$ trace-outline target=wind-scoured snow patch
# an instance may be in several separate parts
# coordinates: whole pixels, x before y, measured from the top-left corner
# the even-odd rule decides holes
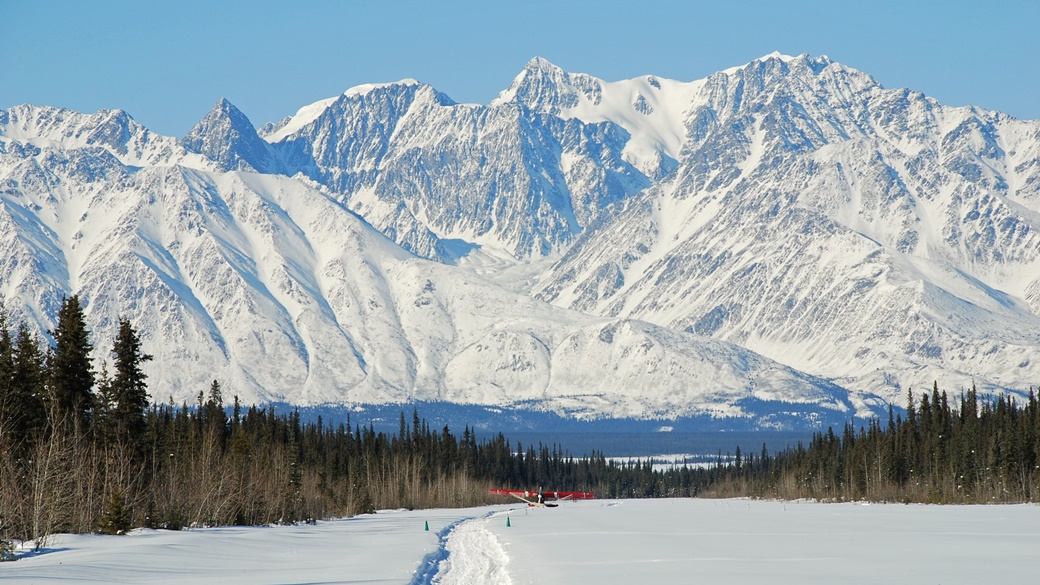
[[[266,126],[260,130],[261,137],[272,144],[278,142],[312,122],[326,110],[331,104],[337,100],[338,96],[327,98],[300,108],[297,113],[286,118],[277,124]]]
[[[397,85],[401,85],[412,86],[419,85],[418,81],[412,78],[407,78],[396,82],[362,84],[349,89],[343,94],[349,97],[366,95],[372,91],[377,89],[391,87]]]

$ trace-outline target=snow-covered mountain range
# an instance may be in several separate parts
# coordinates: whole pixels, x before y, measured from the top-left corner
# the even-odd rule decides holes
[[[913,91],[884,89],[867,75],[821,57],[772,55],[691,83],[651,77],[609,83],[534,59],[490,105],[460,104],[416,80],[356,87],[260,128],[224,99],[182,139],[155,135],[119,110],[86,114],[29,104],[0,111],[0,292],[10,313],[43,331],[50,329],[63,295],[81,294],[97,348],[109,348],[118,316],[129,317],[143,333],[153,398],[189,401],[214,378],[246,402],[269,400],[307,404],[430,401],[539,409],[580,417],[745,417],[769,425],[792,413],[804,419],[877,413],[881,396],[900,405],[907,386],[979,384],[981,388],[1023,390],[1040,378],[1040,124],[974,108],[949,108]]]
[[[885,90],[868,75],[823,58],[773,56],[697,81],[680,120],[686,132],[675,171],[630,201],[609,223],[587,233],[538,284],[538,295],[558,304],[601,315],[633,317],[735,343],[802,370],[833,379],[847,388],[874,392],[898,401],[908,386],[929,385],[933,379],[958,389],[975,382],[989,390],[1030,388],[1040,374],[1040,124],[970,107],[952,108],[909,90]],[[548,110],[554,106],[536,101],[531,106]]]

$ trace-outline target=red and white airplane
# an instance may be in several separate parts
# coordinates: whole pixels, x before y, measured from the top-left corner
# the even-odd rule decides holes
[[[548,499],[559,501],[568,500],[579,500],[594,499],[594,494],[591,492],[575,491],[537,491],[515,490],[492,489],[488,491],[490,495],[496,495],[511,496],[526,503],[531,507],[558,507],[557,503],[546,502]]]

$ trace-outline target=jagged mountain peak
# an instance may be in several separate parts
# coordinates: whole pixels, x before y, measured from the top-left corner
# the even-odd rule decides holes
[[[24,140],[43,139],[71,146],[79,146],[88,142],[91,136],[103,128],[111,131],[116,128],[119,134],[146,132],[146,129],[123,109],[100,109],[92,113],[83,113],[64,108],[26,104],[21,104],[0,112],[0,126],[5,136]]]
[[[349,97],[366,95],[374,90],[391,90],[401,88],[417,88],[429,85],[412,78],[406,78],[393,82],[360,84],[347,89],[342,95]]]
[[[548,60],[540,56],[533,56],[525,66],[525,70],[558,70],[562,71],[562,69]]]
[[[240,117],[242,118],[251,125],[253,125],[244,114],[232,102],[222,95],[211,110],[211,114],[218,110],[229,116]]]
[[[375,101],[413,101],[434,106],[452,106],[457,104],[454,100],[431,85],[411,78],[407,78],[395,82],[357,85],[349,89],[340,96],[339,100],[370,102]]]
[[[807,52],[803,52],[797,55],[793,55],[774,50],[774,51],[753,60],[742,66],[735,67],[730,69],[738,69],[754,63],[763,63],[773,61],[790,64],[814,63],[820,65],[826,65],[834,62],[826,55],[822,55],[814,56]]]
[[[863,73],[835,62],[825,55],[815,56],[805,53],[793,56],[775,51],[747,63],[720,71],[705,79],[683,82],[652,75],[646,75],[626,80],[608,82],[584,73],[571,73],[541,57],[532,58],[504,91],[493,101],[492,105],[514,102],[522,103],[534,110],[567,116],[574,115],[575,108],[594,109],[602,103],[605,91],[624,91],[635,104],[641,94],[645,99],[649,94],[664,92],[673,100],[687,102],[691,99],[690,88],[703,86],[709,79],[719,76],[761,76],[763,71],[782,75],[805,72],[815,76],[832,64],[846,71],[869,77]],[[645,106],[637,109],[645,111]]]
[[[272,173],[282,172],[282,165],[267,143],[261,139],[249,118],[228,100],[222,97],[213,107],[179,143],[187,150],[200,154],[216,164],[220,169],[228,171],[239,170]]]
[[[186,161],[186,154],[174,138],[159,135],[150,131],[138,122],[127,112],[121,109],[102,109],[92,113],[83,113],[64,108],[24,104],[0,111],[0,132],[5,138],[57,147],[67,150],[92,149],[101,148],[112,154],[123,164],[137,167],[152,164],[179,164],[183,163],[200,164],[198,160]]]
[[[430,85],[411,78],[407,78],[394,82],[362,84],[350,88],[339,95],[323,99],[300,108],[296,113],[277,122],[264,124],[257,133],[268,143],[278,143],[298,134],[306,128],[316,123],[324,116],[340,116],[345,110],[371,108],[375,104],[394,102],[394,110],[417,100],[438,106],[449,106],[456,105],[455,101]]]
[[[516,85],[524,82],[525,78],[530,77],[540,77],[559,78],[568,74],[563,68],[540,56],[535,56],[530,59],[516,76],[510,85]]]
[[[184,137],[183,141],[189,141],[189,139],[195,139],[206,133],[210,129],[226,126],[239,132],[256,132],[252,123],[245,114],[235,106],[225,97],[221,97],[199,123]]]
[[[707,85],[731,78],[756,81],[766,84],[780,82],[788,78],[796,78],[806,81],[815,82],[828,71],[841,73],[841,79],[837,83],[848,83],[853,78],[856,85],[878,85],[876,81],[866,73],[832,60],[826,55],[815,56],[805,53],[793,56],[774,51],[774,52],[755,59],[747,63],[722,70],[709,76],[705,80]]]
[[[527,62],[519,74],[514,79],[513,84],[522,83],[529,78],[546,78],[554,80],[559,80],[569,76],[569,73],[559,66],[540,56],[536,56]]]
[[[502,92],[490,105],[495,106],[513,102],[522,104],[534,110],[555,114],[577,106],[583,93],[592,99],[600,84],[600,80],[588,75],[579,73],[568,73],[558,66],[541,57],[534,57],[525,66],[507,89]]]

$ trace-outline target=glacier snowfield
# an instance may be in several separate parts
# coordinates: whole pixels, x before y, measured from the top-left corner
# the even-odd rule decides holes
[[[41,584],[99,583],[286,584],[327,583],[482,585],[629,584],[633,583],[820,584],[1033,584],[1040,572],[1040,505],[947,506],[686,499],[598,500],[565,503],[556,509],[533,509],[513,505],[457,510],[386,511],[371,515],[298,526],[208,528],[175,532],[137,529],[128,536],[54,535],[43,552],[0,565],[0,581]]]

